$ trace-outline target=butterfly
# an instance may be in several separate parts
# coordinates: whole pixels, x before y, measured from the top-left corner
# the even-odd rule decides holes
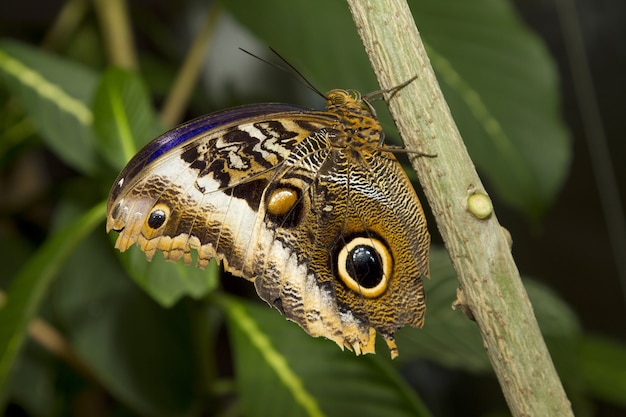
[[[393,153],[394,149],[383,145],[384,135],[369,97],[354,90],[335,89],[325,95],[326,110],[315,110],[287,104],[254,104],[223,110],[187,122],[159,136],[138,152],[120,173],[110,192],[106,228],[119,233],[115,246],[123,252],[136,243],[150,260],[160,250],[167,260],[192,263],[192,250],[197,251],[197,266],[204,268],[213,257],[222,263],[225,270],[254,282],[258,296],[314,337],[323,336],[359,354],[375,352],[376,333],[384,337],[393,358],[399,354],[393,334],[403,326],[422,327],[426,305],[422,279],[429,275],[428,255],[430,240],[421,204],[409,180]]]

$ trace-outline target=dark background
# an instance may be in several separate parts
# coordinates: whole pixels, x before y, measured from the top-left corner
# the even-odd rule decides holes
[[[619,277],[617,262],[625,263],[626,248],[612,249],[609,235],[606,221],[590,156],[590,144],[602,138],[587,138],[583,124],[583,112],[576,95],[572,71],[566,51],[566,44],[559,22],[557,1],[516,2],[525,21],[543,38],[557,62],[562,81],[562,97],[563,113],[573,138],[573,158],[570,174],[554,206],[536,229],[529,228],[505,209],[498,212],[504,226],[508,227],[514,237],[514,254],[520,270],[550,284],[576,310],[585,329],[626,340],[626,276]],[[607,141],[622,206],[626,192],[626,145],[624,141],[626,129],[626,107],[623,101],[626,91],[626,46],[626,2],[618,0],[580,0],[575,2],[597,99],[597,104]],[[615,250],[619,255],[617,260],[614,254]]]

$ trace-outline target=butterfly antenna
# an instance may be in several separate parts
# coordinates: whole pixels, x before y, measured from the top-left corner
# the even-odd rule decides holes
[[[285,72],[298,81],[298,82],[302,83],[310,89],[325,99],[326,95],[321,92],[293,65],[274,49],[271,46],[270,49],[281,61],[287,65],[289,69],[286,68],[276,63],[269,61],[254,54],[242,48],[239,48],[241,51],[267,64]]]

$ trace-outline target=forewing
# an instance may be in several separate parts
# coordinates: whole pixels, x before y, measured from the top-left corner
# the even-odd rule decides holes
[[[332,123],[327,115],[294,106],[279,104],[264,104],[234,108],[192,120],[162,135],[144,147],[129,163],[118,177],[110,193],[108,204],[107,230],[115,230],[120,233],[115,246],[122,251],[137,243],[150,260],[157,250],[162,251],[166,259],[176,261],[182,257],[186,263],[191,263],[191,249],[198,250],[198,265],[203,268],[213,256],[223,262],[229,272],[241,275],[246,252],[249,248],[262,194],[279,166],[290,154],[292,148],[310,133]]]

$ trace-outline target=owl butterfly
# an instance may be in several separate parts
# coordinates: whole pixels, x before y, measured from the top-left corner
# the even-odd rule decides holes
[[[115,247],[123,252],[136,243],[146,254],[149,261],[159,249],[167,260],[192,263],[191,249],[197,250],[197,266],[204,268],[213,257],[222,262],[226,271],[253,281],[259,296],[313,336],[323,336],[359,354],[375,352],[375,333],[382,334],[394,358],[398,353],[393,334],[404,325],[421,327],[424,321],[425,301],[422,278],[429,275],[428,259],[429,237],[421,205],[405,173],[390,149],[383,145],[383,132],[368,98],[355,91],[336,89],[325,95],[326,111],[317,111],[285,104],[261,104],[236,107],[192,120],[156,138],[135,155],[119,175],[110,193],[108,204],[107,229],[119,232]]]

